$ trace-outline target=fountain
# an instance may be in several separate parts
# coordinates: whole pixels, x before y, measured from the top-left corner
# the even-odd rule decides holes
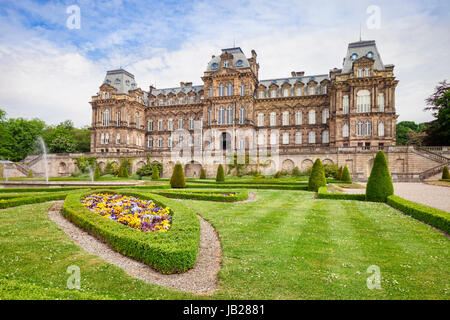
[[[6,168],[6,162],[3,166],[3,170],[6,182],[8,182],[8,170]]]
[[[89,173],[91,180],[91,182],[94,182],[94,171],[92,170],[92,166],[89,166]]]
[[[49,181],[48,164],[47,156],[47,152],[44,140],[43,139],[40,135],[38,138],[40,144],[42,148],[44,161],[45,167],[45,171],[46,183],[50,182]]]

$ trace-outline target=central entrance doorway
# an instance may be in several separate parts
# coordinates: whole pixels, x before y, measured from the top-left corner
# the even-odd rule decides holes
[[[227,150],[231,149],[231,137],[229,133],[227,132],[223,132],[221,135],[221,144],[222,150]]]

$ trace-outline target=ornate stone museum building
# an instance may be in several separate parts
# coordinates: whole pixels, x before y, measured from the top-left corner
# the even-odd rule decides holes
[[[247,57],[240,48],[223,49],[219,55],[210,57],[199,85],[181,81],[180,86],[171,88],[157,88],[150,86],[147,91],[137,87],[134,75],[122,69],[108,71],[99,91],[92,99],[91,154],[55,154],[48,157],[51,164],[51,175],[66,176],[76,169],[74,159],[81,156],[96,157],[102,169],[108,160],[118,163],[122,157],[133,158],[132,173],[145,164],[147,154],[151,153],[151,160],[163,163],[163,177],[170,177],[175,161],[183,163],[186,177],[198,177],[203,167],[209,177],[214,177],[218,165],[226,163],[226,154],[268,154],[263,167],[256,166],[263,174],[271,174],[279,170],[291,171],[296,166],[302,171],[312,166],[314,160],[319,157],[325,164],[347,165],[354,180],[366,180],[370,172],[376,152],[381,149],[385,151],[394,181],[420,181],[439,173],[443,166],[450,163],[450,147],[422,148],[410,146],[395,146],[396,107],[395,92],[398,81],[395,77],[393,65],[383,63],[375,41],[360,41],[350,43],[341,68],[333,68],[326,74],[310,75],[297,71],[276,79],[259,79],[260,66],[254,49]],[[30,156],[21,164],[10,164],[10,176],[26,175],[29,168],[37,175],[43,171],[42,158]]]
[[[183,140],[173,142],[173,131],[184,129],[190,133],[193,141],[195,122],[204,130],[214,129],[215,137],[191,142],[200,145],[212,143],[211,151],[246,149],[263,144],[271,145],[276,144],[285,149],[307,146],[366,147],[395,145],[395,126],[397,116],[395,110],[395,89],[398,82],[394,75],[394,65],[384,65],[374,40],[350,43],[341,69],[333,68],[328,74],[312,75],[294,71],[285,78],[259,80],[259,66],[256,53],[253,49],[248,59],[240,48],[223,49],[220,55],[211,57],[202,78],[202,85],[194,85],[190,82],[181,82],[179,87],[161,89],[152,87],[145,91],[138,88],[133,75],[123,69],[108,71],[98,94],[92,98],[92,129],[91,152],[131,152],[151,150],[153,154],[168,151]],[[230,129],[252,129],[256,134],[239,138],[229,133]],[[265,134],[259,134],[263,129]]]

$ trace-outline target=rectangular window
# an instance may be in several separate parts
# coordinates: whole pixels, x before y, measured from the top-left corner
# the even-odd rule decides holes
[[[163,120],[161,119],[159,120],[158,121],[158,131],[163,131]]]
[[[264,115],[263,113],[259,113],[258,116],[258,126],[264,126]]]
[[[289,144],[289,133],[283,133],[282,139],[282,143],[286,145],[287,144]]]
[[[296,125],[301,125],[302,123],[302,111],[298,110],[297,112],[296,110],[295,119]]]
[[[384,100],[384,95],[383,93],[379,93],[378,96],[378,108],[379,112],[384,112],[385,105]]]
[[[163,147],[163,140],[164,139],[160,138],[158,140],[158,147],[161,148]]]
[[[182,129],[183,127],[183,118],[180,118],[178,121],[178,129]]]
[[[349,97],[350,96],[346,95],[344,96],[343,97],[343,114],[348,114],[349,112]]]
[[[194,118],[190,118],[189,121],[189,130],[194,130]]]
[[[302,144],[302,133],[300,132],[296,132],[295,137],[295,143],[298,144]]]
[[[173,119],[168,119],[168,131],[173,131]]]
[[[239,149],[241,149],[241,150],[245,149],[245,138],[240,138],[239,143]]]
[[[265,94],[264,90],[260,90],[259,93],[259,98],[262,99],[264,98]]]
[[[153,139],[151,138],[149,139],[148,140],[148,146],[149,148],[153,148]]]
[[[277,113],[274,112],[270,113],[270,126],[276,126],[276,114]]]
[[[289,124],[289,112],[283,112],[282,121],[282,125],[284,126],[288,126]]]
[[[153,120],[149,120],[148,123],[148,131],[153,131]]]

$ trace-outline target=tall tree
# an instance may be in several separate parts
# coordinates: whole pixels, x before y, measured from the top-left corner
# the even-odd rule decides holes
[[[424,141],[427,145],[436,146],[442,145],[446,146],[450,145],[450,84],[445,80],[438,84],[435,89],[435,92],[425,100],[426,104],[425,110],[430,111],[436,119],[428,124],[427,135]]]

